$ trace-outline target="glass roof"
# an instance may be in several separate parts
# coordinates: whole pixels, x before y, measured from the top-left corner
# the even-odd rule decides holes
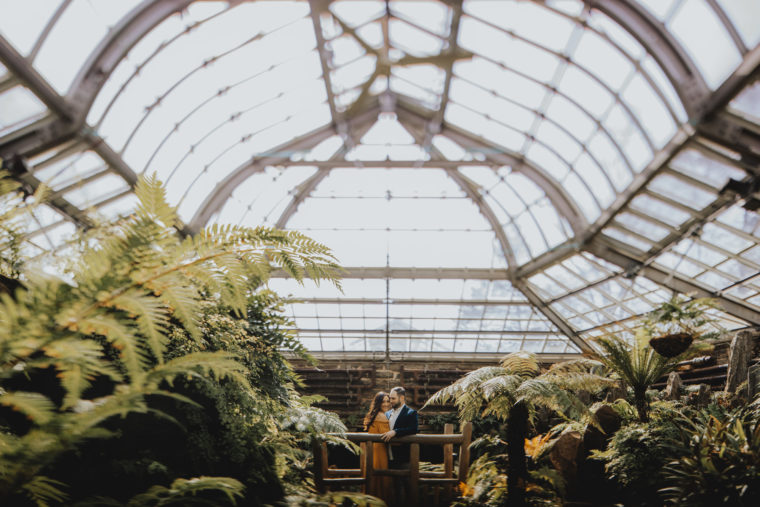
[[[65,248],[77,223],[129,214],[135,200],[132,189],[138,175],[157,173],[189,234],[213,222],[298,229],[332,248],[347,272],[343,293],[275,278],[269,286],[297,298],[287,307],[304,344],[314,351],[497,354],[517,350],[559,355],[589,350],[588,338],[607,333],[627,333],[636,318],[676,292],[718,296],[723,304],[722,318],[732,329],[760,323],[760,196],[756,194],[760,135],[760,3],[754,0],[612,0],[591,5],[580,0],[353,1],[177,1],[43,0],[0,5],[0,157],[21,156],[29,172],[19,176],[28,185],[48,184],[53,197],[27,221],[26,253],[41,259]]]

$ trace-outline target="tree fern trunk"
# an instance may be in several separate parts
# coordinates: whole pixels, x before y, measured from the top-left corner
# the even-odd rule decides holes
[[[508,494],[507,507],[521,507],[525,505],[525,492],[527,476],[527,470],[525,448],[525,440],[528,430],[528,408],[524,402],[517,402],[510,410],[507,423],[507,439],[508,471],[507,482]]]
[[[636,408],[638,412],[639,416],[639,421],[645,423],[649,421],[648,414],[648,403],[646,397],[646,388],[642,389],[634,389],[634,396]]]

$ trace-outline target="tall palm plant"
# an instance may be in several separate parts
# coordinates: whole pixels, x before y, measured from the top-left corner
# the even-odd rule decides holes
[[[664,357],[648,346],[646,333],[640,331],[631,343],[617,337],[599,337],[595,341],[602,350],[602,353],[595,354],[595,358],[611,370],[628,386],[632,388],[634,395],[634,401],[641,422],[648,422],[649,418],[648,413],[649,405],[646,399],[646,392],[648,388],[664,375],[674,370],[677,363],[681,360],[682,356],[672,358]]]
[[[528,475],[524,445],[535,410],[538,406],[545,406],[568,418],[580,418],[588,413],[587,407],[572,392],[580,390],[595,392],[611,384],[610,380],[598,374],[602,366],[599,362],[584,358],[553,365],[548,371],[542,372],[535,355],[525,352],[517,352],[505,356],[498,366],[480,368],[471,372],[433,395],[425,405],[454,403],[457,407],[461,421],[467,421],[479,416],[493,415],[506,422],[506,433],[508,464],[507,489],[509,506],[525,505],[525,488]]]

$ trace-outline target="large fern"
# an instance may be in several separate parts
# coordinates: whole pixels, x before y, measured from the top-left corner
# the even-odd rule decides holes
[[[473,371],[433,395],[424,406],[455,402],[461,420],[471,420],[479,415],[493,415],[507,422],[506,434],[509,471],[507,475],[508,505],[523,505],[525,496],[525,485],[528,475],[524,445],[529,423],[536,413],[535,407],[544,406],[567,418],[587,418],[593,423],[593,418],[584,404],[578,398],[572,390],[598,391],[612,383],[600,370],[600,362],[585,360],[556,365],[542,373],[536,355],[526,352],[518,352],[504,356],[499,366],[483,367]]]
[[[166,358],[170,329],[180,325],[192,340],[200,340],[199,318],[202,300],[210,298],[244,316],[250,290],[274,269],[282,269],[300,281],[306,275],[337,282],[337,263],[327,248],[296,232],[229,226],[211,226],[195,236],[183,238],[176,232],[177,212],[166,201],[163,188],[157,179],[141,178],[135,189],[140,202],[135,212],[121,222],[88,231],[77,244],[65,270],[65,280],[33,271],[22,273],[25,289],[0,296],[0,405],[25,416],[27,422],[0,434],[0,503],[21,494],[42,505],[62,499],[63,491],[41,473],[60,456],[89,439],[111,436],[101,425],[111,417],[155,411],[146,401],[146,396],[163,396],[190,403],[190,399],[171,390],[175,378],[204,378],[235,383],[252,397],[256,393],[237,357],[223,351],[197,351],[173,358]],[[35,392],[10,387],[53,371],[63,398],[48,389]],[[112,387],[96,397],[88,393],[95,379]],[[0,189],[12,192],[15,188],[0,177]],[[5,213],[0,221],[10,220]]]

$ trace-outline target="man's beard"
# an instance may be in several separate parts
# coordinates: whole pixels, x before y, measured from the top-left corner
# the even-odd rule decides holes
[[[391,404],[393,409],[397,409],[402,406],[401,402],[399,401]]]

